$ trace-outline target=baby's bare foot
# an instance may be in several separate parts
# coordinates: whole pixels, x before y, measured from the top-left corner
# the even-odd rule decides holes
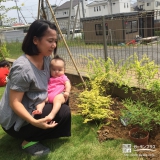
[[[42,111],[38,110],[35,110],[31,113],[34,115],[38,114],[42,114]]]

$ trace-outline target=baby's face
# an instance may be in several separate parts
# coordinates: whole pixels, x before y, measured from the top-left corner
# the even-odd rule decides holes
[[[52,60],[51,63],[50,72],[51,70],[51,77],[59,77],[64,74],[65,70],[64,69],[64,62],[61,60]]]

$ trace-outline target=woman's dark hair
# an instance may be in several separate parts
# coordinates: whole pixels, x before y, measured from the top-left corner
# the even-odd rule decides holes
[[[4,60],[3,60],[1,61],[0,62],[0,67],[6,67],[4,66],[10,67],[10,63],[8,61]]]
[[[47,31],[48,28],[55,30],[57,33],[57,28],[54,24],[49,21],[45,20],[37,20],[33,22],[30,26],[28,32],[23,41],[22,46],[22,51],[26,54],[30,55],[30,56],[34,55],[38,55],[39,53],[39,51],[37,47],[33,42],[33,38],[36,37],[40,39],[40,38],[44,36],[46,31]],[[57,49],[57,45],[56,48],[54,50],[54,54],[56,54]]]

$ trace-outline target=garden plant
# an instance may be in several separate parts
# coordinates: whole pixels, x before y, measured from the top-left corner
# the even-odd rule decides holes
[[[85,122],[90,121],[85,117],[93,117],[89,120],[94,120],[99,119],[95,116],[100,114],[99,109],[97,106],[101,108],[107,107],[113,103],[110,99],[110,104],[102,104],[99,96],[103,96],[106,98],[113,96],[108,94],[107,89],[109,89],[112,82],[112,86],[117,86],[122,89],[126,93],[131,90],[133,97],[123,99],[123,103],[124,107],[121,111],[121,117],[127,117],[128,121],[127,123],[134,126],[138,126],[145,131],[149,131],[153,129],[156,125],[160,125],[160,99],[159,101],[160,95],[160,83],[157,79],[158,71],[159,66],[152,61],[145,55],[140,59],[138,57],[135,52],[135,54],[131,56],[125,61],[120,61],[115,65],[110,58],[106,62],[102,59],[98,59],[92,56],[92,54],[89,58],[85,58],[88,60],[88,68],[87,75],[89,80],[87,82],[88,88],[80,94],[79,98],[80,102],[79,107],[83,108],[81,112],[85,119]],[[101,111],[101,115],[103,115],[102,119],[107,119],[111,118],[108,114],[108,111]],[[112,116],[112,119],[114,119],[114,113],[110,108],[110,112]]]

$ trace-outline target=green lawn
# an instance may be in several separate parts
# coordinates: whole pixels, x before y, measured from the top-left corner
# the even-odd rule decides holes
[[[23,54],[23,51],[21,49],[22,43],[18,42],[13,42],[11,43],[6,43],[7,50],[9,51],[10,56],[7,58],[16,59]]]
[[[13,138],[8,135],[0,128],[0,159],[5,160],[126,160],[130,159],[137,160],[137,157],[133,156],[126,157],[122,152],[122,144],[130,144],[130,141],[124,140],[109,140],[102,143],[99,142],[97,138],[97,129],[96,125],[92,124],[84,124],[83,121],[82,117],[79,115],[72,115],[72,136],[69,138],[62,138],[50,140],[46,140],[42,142],[43,144],[47,146],[51,149],[51,153],[45,156],[39,157],[34,157],[27,154],[21,151],[20,147],[21,141]],[[0,87],[0,97],[1,97],[5,88],[4,87]]]
[[[6,47],[9,52],[9,54],[10,56],[6,58],[15,59],[16,59],[23,54],[23,52],[21,48],[22,47],[22,43],[18,42],[14,42],[10,43],[6,43]],[[76,47],[74,46],[78,47],[93,48],[97,49],[96,48],[100,49],[98,48],[103,48],[103,44],[88,44],[88,45],[84,43],[85,42],[80,39],[75,39],[73,40],[68,40],[66,41],[68,46],[71,47]],[[64,47],[65,47],[65,45],[63,41],[61,40],[59,40],[58,45],[59,48]]]

